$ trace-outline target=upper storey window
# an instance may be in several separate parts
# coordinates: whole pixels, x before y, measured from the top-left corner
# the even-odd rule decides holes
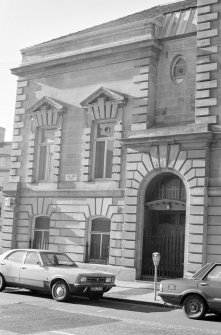
[[[172,65],[172,69],[171,73],[173,81],[177,84],[180,84],[184,79],[186,75],[186,63],[185,59],[181,56],[177,56],[179,57],[176,57]]]
[[[38,155],[38,159],[37,180],[42,181],[52,181],[53,179],[53,157],[55,141],[55,130],[57,129],[40,129],[39,132],[39,136]]]
[[[28,183],[36,182],[38,183],[45,182],[52,184],[58,183],[59,174],[61,143],[61,136],[64,107],[62,103],[48,97],[43,97],[32,106],[27,111],[30,116],[31,124],[31,131],[29,135],[28,154],[28,165],[26,179]]]
[[[82,181],[101,180],[109,180],[120,181],[121,175],[121,145],[120,140],[122,136],[122,129],[123,107],[127,103],[128,96],[116,91],[102,87],[101,87],[85,99],[85,100],[80,103],[85,110],[85,126],[84,133],[85,149],[83,153],[82,170]]]
[[[112,176],[112,163],[113,157],[114,127],[114,123],[112,122],[100,122],[96,124],[95,143],[95,147],[94,145],[95,150],[94,157],[95,157],[94,162],[94,178],[100,178],[104,179],[113,177]]]

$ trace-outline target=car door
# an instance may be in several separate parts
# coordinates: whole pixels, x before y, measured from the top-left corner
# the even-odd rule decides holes
[[[1,260],[1,271],[5,279],[6,283],[11,283],[15,285],[18,285],[19,283],[19,278],[21,267],[23,261],[24,255],[25,257],[26,252],[21,250],[16,250],[18,251],[14,251],[11,253],[5,258]]]
[[[20,276],[20,285],[29,288],[41,289],[44,288],[44,269],[41,262],[38,252],[34,251],[28,251],[24,260],[24,262],[21,267]]]
[[[216,264],[212,269],[206,276],[203,280],[199,281],[199,289],[204,293],[207,298],[207,301],[210,307],[217,310],[221,310],[221,265]]]

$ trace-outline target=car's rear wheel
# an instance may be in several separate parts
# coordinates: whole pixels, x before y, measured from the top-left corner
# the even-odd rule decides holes
[[[197,320],[201,319],[205,316],[206,312],[206,304],[203,298],[202,299],[199,295],[193,294],[194,295],[190,295],[184,300],[183,305],[184,312],[188,318]]]
[[[53,299],[60,302],[67,301],[70,297],[70,292],[68,287],[65,281],[61,280],[58,280],[53,284],[51,292],[52,294]]]
[[[2,274],[0,274],[0,292],[4,290],[5,288],[5,280]]]

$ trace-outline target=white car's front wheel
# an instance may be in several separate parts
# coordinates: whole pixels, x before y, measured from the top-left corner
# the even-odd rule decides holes
[[[68,300],[70,296],[70,292],[68,287],[65,281],[61,280],[58,280],[53,284],[51,292],[52,294],[53,299],[60,302],[66,301]]]
[[[0,292],[4,290],[5,288],[5,282],[4,278],[2,274],[0,274]]]

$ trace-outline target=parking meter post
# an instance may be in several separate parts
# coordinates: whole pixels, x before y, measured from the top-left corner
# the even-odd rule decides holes
[[[157,292],[157,268],[159,264],[160,260],[160,253],[156,252],[155,251],[152,255],[152,259],[154,264],[154,300],[156,300]]]
[[[155,264],[154,269],[154,299],[156,302],[157,290],[157,267]]]

